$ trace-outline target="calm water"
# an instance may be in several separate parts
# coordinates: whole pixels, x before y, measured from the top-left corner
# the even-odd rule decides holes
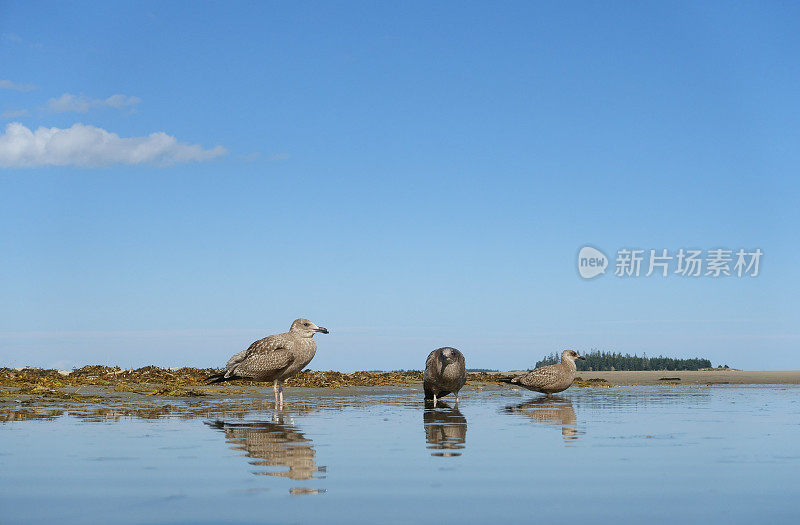
[[[519,523],[555,518],[560,524],[571,520],[673,522],[796,522],[800,504],[800,388],[779,386],[661,387],[574,388],[554,400],[508,390],[467,391],[459,407],[423,408],[420,392],[346,395],[329,390],[315,396],[289,388],[285,411],[264,410],[245,413],[178,414],[154,419],[75,411],[51,419],[0,423],[0,523],[34,522],[39,523],[333,523],[502,522]]]

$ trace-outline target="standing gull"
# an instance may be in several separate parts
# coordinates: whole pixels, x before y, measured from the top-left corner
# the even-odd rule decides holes
[[[449,347],[444,347],[432,351],[427,358],[423,379],[423,383],[426,400],[432,399],[435,408],[438,397],[445,396],[452,392],[455,396],[457,405],[459,398],[458,393],[466,381],[465,359],[462,353],[456,349]]]
[[[315,357],[316,344],[313,338],[315,333],[328,333],[327,329],[319,326],[306,319],[300,318],[293,322],[288,332],[269,336],[254,342],[245,350],[236,354],[229,359],[223,372],[207,377],[209,384],[238,379],[248,379],[258,381],[274,381],[275,404],[283,405],[283,381],[299,372]]]
[[[562,392],[571,386],[574,380],[576,370],[575,359],[586,359],[573,350],[568,350],[562,351],[561,363],[537,368],[527,373],[502,381],[513,384],[517,384],[527,389],[546,394],[549,398],[553,393]]]

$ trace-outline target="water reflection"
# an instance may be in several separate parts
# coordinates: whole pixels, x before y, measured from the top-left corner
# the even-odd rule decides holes
[[[294,480],[306,480],[314,478],[316,472],[325,472],[326,468],[317,465],[312,441],[286,420],[286,415],[276,414],[274,421],[236,422],[214,421],[207,424],[224,432],[226,441],[231,444],[231,449],[243,451],[247,457],[255,459],[249,463],[255,466],[269,468],[262,470],[255,470],[254,474],[288,478]],[[301,488],[296,487],[290,490],[291,494],[305,493],[319,493],[320,489]]]
[[[427,444],[432,456],[448,457],[461,456],[460,450],[465,448],[467,425],[467,420],[457,408],[452,408],[439,400],[435,409],[431,403],[427,405],[423,414],[423,419]]]
[[[22,408],[12,409],[2,408],[0,411],[0,423],[14,421],[37,420],[52,420],[56,419],[63,414],[64,410],[54,409],[32,409]]]
[[[535,399],[519,404],[506,406],[504,412],[512,414],[520,414],[528,417],[539,423],[547,425],[561,426],[561,432],[565,443],[569,443],[578,439],[580,434],[577,428],[577,417],[570,400],[556,396],[548,398],[544,397]]]

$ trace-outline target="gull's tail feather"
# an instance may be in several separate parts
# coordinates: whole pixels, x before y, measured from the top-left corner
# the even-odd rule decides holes
[[[220,383],[232,380],[238,378],[233,376],[229,377],[225,377],[225,372],[209,375],[206,379],[206,384],[211,384]]]

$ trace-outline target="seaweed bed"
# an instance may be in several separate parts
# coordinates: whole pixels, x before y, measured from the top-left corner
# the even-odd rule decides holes
[[[222,385],[206,385],[206,378],[220,370],[212,369],[182,368],[175,370],[151,366],[135,369],[124,370],[119,367],[91,365],[68,372],[51,369],[27,368],[18,369],[0,368],[0,422],[34,419],[55,419],[66,413],[90,422],[128,417],[151,419],[170,416],[191,418],[207,416],[212,413],[243,414],[253,410],[262,410],[271,406],[271,384],[240,380],[228,382]],[[419,371],[372,372],[360,371],[351,373],[306,370],[284,382],[287,386],[311,388],[384,387],[421,387],[423,372]],[[508,377],[497,373],[475,372],[468,374],[467,387],[481,389],[485,386],[496,385]],[[583,381],[576,377],[576,386],[613,386],[601,380]]]
[[[146,392],[155,395],[180,395],[192,392],[192,386],[206,385],[206,378],[210,375],[222,371],[215,369],[182,368],[175,370],[151,366],[135,369],[124,370],[119,367],[112,367],[97,365],[90,365],[68,372],[51,369],[28,368],[18,369],[0,368],[0,386],[43,388],[53,389],[68,386],[112,386],[119,391],[141,392],[142,386],[157,384],[163,387],[156,392]],[[422,371],[369,372],[363,371],[348,373],[333,371],[317,371],[305,370],[285,382],[286,386],[321,388],[335,388],[355,386],[405,386],[422,381]],[[468,374],[468,381],[499,383],[503,375],[480,372]],[[264,383],[242,380],[236,380],[226,384],[255,386],[264,386]]]
[[[587,387],[598,387],[609,388],[615,385],[602,378],[594,378],[584,379],[579,376],[574,378],[573,384],[574,386]]]

